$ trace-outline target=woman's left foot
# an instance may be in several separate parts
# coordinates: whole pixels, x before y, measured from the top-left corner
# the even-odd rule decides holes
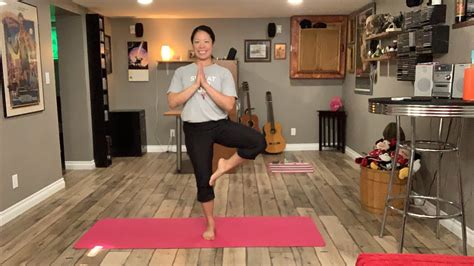
[[[217,179],[218,178],[223,174],[225,173],[227,169],[226,168],[226,160],[222,158],[220,159],[219,159],[217,168],[215,172],[211,175],[209,183],[210,186],[214,186]]]
[[[214,240],[215,238],[215,234],[214,230],[215,230],[214,226],[209,226],[209,224],[206,230],[202,235],[202,237],[206,240],[211,241],[209,240]]]

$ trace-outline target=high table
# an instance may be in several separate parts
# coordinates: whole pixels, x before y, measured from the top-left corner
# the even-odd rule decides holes
[[[399,148],[410,149],[409,172],[406,195],[392,196],[392,184],[395,177],[395,167],[392,167],[391,177],[388,188],[380,235],[382,238],[385,225],[388,208],[394,210],[402,214],[403,216],[399,246],[399,254],[403,251],[405,228],[408,216],[419,218],[437,219],[437,235],[439,238],[439,219],[449,219],[457,217],[461,217],[462,233],[463,254],[467,256],[467,249],[466,228],[461,169],[461,164],[459,146],[461,139],[463,118],[474,118],[474,102],[457,99],[440,99],[424,97],[401,97],[397,98],[373,98],[369,99],[369,113],[396,116],[397,132],[397,144],[395,154],[391,164],[394,165],[398,158]],[[412,189],[413,171],[413,167],[415,152],[429,152],[438,154],[438,168],[435,176],[437,183],[436,196],[416,195],[411,195]],[[440,197],[440,169],[442,154],[455,151],[459,191],[458,190],[459,202],[453,202]],[[440,122],[437,140],[418,140],[416,137],[416,124],[415,122],[417,117],[439,118]],[[431,215],[420,214],[409,211],[409,205],[410,199],[416,199],[433,200],[436,204],[436,215]],[[400,141],[400,117],[409,117],[411,122],[411,137],[409,141]],[[458,118],[461,120],[459,124],[456,143],[449,143],[448,140],[452,125],[452,118]],[[452,214],[440,214],[440,203],[447,203],[460,211]],[[404,209],[400,210],[391,205],[392,201],[401,198],[405,200]],[[449,119],[447,130],[446,138],[443,140],[444,119]]]
[[[181,110],[170,110],[164,113],[165,116],[174,116],[176,119],[176,125],[175,129],[176,135],[176,147],[177,151],[176,152],[177,158],[176,163],[177,161],[177,169],[176,169],[178,173],[181,173],[182,169],[182,147],[181,142],[182,136],[181,138],[182,132],[182,127]]]

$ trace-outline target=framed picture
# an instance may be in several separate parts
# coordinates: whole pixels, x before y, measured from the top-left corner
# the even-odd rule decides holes
[[[347,49],[346,60],[347,60],[346,64],[347,70],[349,73],[354,73],[354,60],[355,62],[354,53],[354,44],[348,44]]]
[[[286,59],[286,43],[276,43],[274,49],[274,59],[277,60],[282,60]]]
[[[195,53],[193,49],[189,49],[191,50],[188,50],[188,59],[195,59],[196,57]]]
[[[271,62],[271,41],[269,40],[245,40],[245,62]]]
[[[354,91],[355,93],[360,94],[373,95],[373,74],[376,73],[376,64],[371,64],[365,60],[370,47],[370,41],[366,41],[365,36],[365,23],[367,18],[373,14],[375,14],[375,3],[372,3],[365,6],[359,10],[355,13],[356,22],[355,49],[354,48],[356,84]]]
[[[349,19],[348,28],[348,42],[349,44],[353,44],[355,41],[355,37],[354,39],[355,34],[356,24],[356,20],[355,16],[351,16]]]
[[[20,2],[11,1],[0,9],[0,20],[2,24],[0,27],[0,67],[1,77],[0,81],[4,104],[4,114],[6,118],[44,110],[44,105],[41,62],[39,41],[37,7]]]
[[[107,74],[111,74],[112,72],[112,60],[111,41],[111,37],[107,35],[105,35],[105,54],[106,68]]]

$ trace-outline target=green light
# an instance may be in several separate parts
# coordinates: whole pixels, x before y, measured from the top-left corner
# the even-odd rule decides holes
[[[50,4],[51,23],[51,36],[52,40],[53,58],[54,60],[58,60],[58,50],[57,33],[55,24],[56,20],[55,11],[55,6],[51,5]]]

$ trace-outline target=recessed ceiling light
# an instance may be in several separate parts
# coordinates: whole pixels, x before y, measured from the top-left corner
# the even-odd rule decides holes
[[[153,0],[138,0],[136,1],[140,4],[146,5],[149,4],[153,2]]]
[[[289,3],[293,5],[297,5],[302,3],[304,1],[300,0],[288,0],[288,4]]]
[[[7,3],[3,1],[0,1],[0,6],[4,6],[8,4]]]

